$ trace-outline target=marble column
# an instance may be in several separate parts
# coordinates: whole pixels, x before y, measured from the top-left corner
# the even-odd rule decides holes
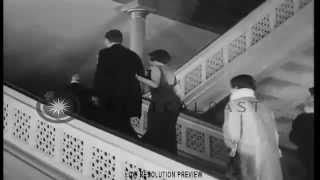
[[[144,49],[146,32],[146,17],[148,13],[148,11],[143,9],[133,9],[129,11],[131,19],[130,24],[130,49],[137,53],[140,57],[141,58],[143,58]]]
[[[132,50],[138,54],[142,60],[144,65],[148,65],[145,61],[143,56],[146,36],[146,18],[149,13],[153,12],[153,10],[147,7],[140,5],[138,1],[133,2],[135,3],[130,3],[124,6],[122,10],[123,11],[127,13],[130,17],[130,41],[129,45],[131,50]]]

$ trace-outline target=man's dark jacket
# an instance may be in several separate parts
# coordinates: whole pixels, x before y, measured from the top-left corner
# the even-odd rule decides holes
[[[303,113],[299,115],[298,115],[292,124],[292,129],[289,135],[290,140],[295,144],[298,146],[298,154],[307,171],[307,179],[309,180],[313,180],[314,170],[314,113]]]
[[[111,102],[113,108],[120,113],[124,113],[128,117],[132,117],[136,116],[140,118],[141,112],[142,94],[140,86],[140,83],[136,80],[135,75],[137,74],[144,77],[144,68],[140,59],[138,55],[132,51],[126,48],[119,44],[115,44],[109,48],[105,48],[99,51],[98,62],[94,80],[94,89],[98,96],[103,99]]]
[[[90,104],[90,99],[92,94],[90,90],[79,83],[71,83],[66,87],[68,88],[67,92],[70,92],[70,97],[74,100],[72,101],[77,101],[75,106],[78,106],[76,107],[75,107],[74,111],[80,115],[86,118],[91,118],[89,114],[90,114],[91,107]]]

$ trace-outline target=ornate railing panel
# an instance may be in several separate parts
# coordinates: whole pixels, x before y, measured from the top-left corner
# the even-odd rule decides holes
[[[105,131],[96,128],[80,120],[74,119],[66,123],[53,123],[45,120],[37,113],[36,106],[39,102],[4,85],[4,102],[3,111],[4,117],[3,121],[4,125],[4,148],[15,153],[22,152],[38,162],[40,162],[66,176],[72,179],[82,179],[86,180],[93,179],[108,179],[113,180],[132,179],[153,179],[140,177],[140,172],[144,170],[161,172],[159,171],[199,171],[190,167],[128,141]],[[197,179],[218,179],[202,172],[202,178]],[[184,179],[179,177],[169,179]]]
[[[212,58],[209,58],[206,63],[206,79],[210,78],[211,77],[222,68],[223,68],[224,64],[224,60],[225,62],[223,55],[223,49],[221,49],[213,55]]]
[[[231,63],[258,43],[293,16],[301,9],[313,0],[268,0],[253,11],[236,25],[200,52],[184,65],[176,71],[176,74],[178,81],[184,89],[184,96],[187,97],[192,95],[199,88],[204,84],[217,77],[223,68],[229,63]]]
[[[4,102],[3,105],[3,130],[4,134],[6,134],[8,125],[9,118],[9,114],[8,110],[9,104]]]
[[[225,166],[228,161],[228,150],[224,143],[222,134],[221,129],[213,126],[213,125],[203,122],[191,117],[185,115],[181,115],[178,120],[177,125],[177,129],[179,126],[179,131],[177,131],[177,136],[182,138],[178,142],[178,150],[183,152],[216,164],[223,166]]]
[[[271,32],[271,24],[270,15],[268,14],[263,17],[255,24],[251,27],[252,34],[251,38],[251,42],[250,45],[252,46],[254,45],[262,39]]]

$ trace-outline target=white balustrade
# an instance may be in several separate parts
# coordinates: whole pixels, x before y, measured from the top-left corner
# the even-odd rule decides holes
[[[82,179],[86,180],[93,179],[108,179],[112,180],[133,179],[145,179],[139,176],[141,170],[156,172],[164,171],[169,172],[176,171],[176,178],[159,178],[162,179],[185,179],[177,176],[178,172],[187,171],[191,172],[198,171],[186,165],[149,150],[131,142],[95,127],[77,119],[74,119],[66,123],[52,123],[42,118],[37,112],[36,107],[39,102],[7,86],[3,87],[4,92],[3,117],[4,129],[3,133],[4,137],[4,150],[14,153],[23,152],[25,158],[30,157],[35,160],[34,166],[44,169],[49,167],[60,173],[65,175],[65,179]],[[202,178],[185,178],[188,179],[219,179],[202,172]],[[136,177],[133,173],[138,173]]]
[[[224,67],[229,63],[231,63],[253,46],[254,46],[262,40],[269,34],[284,23],[301,9],[313,0],[277,0],[275,1],[266,1],[253,11],[237,24],[207,47],[203,49],[189,61],[176,71],[176,75],[184,90],[185,97],[190,96],[200,88],[204,84],[217,77]]]

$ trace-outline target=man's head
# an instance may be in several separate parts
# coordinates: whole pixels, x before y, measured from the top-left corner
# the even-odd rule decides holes
[[[121,31],[116,29],[112,29],[114,30],[111,30],[105,33],[105,44],[108,48],[112,43],[117,43],[121,44],[123,39],[123,37]]]
[[[309,88],[309,92],[311,96],[314,96],[314,87],[310,87],[312,88]]]
[[[231,82],[231,88],[233,89],[237,89],[246,88],[254,90],[256,89],[255,81],[253,77],[249,75],[245,74],[241,74],[243,75],[239,75],[232,78],[230,84]]]
[[[304,111],[308,113],[313,112],[314,110],[314,89],[312,86],[310,89],[309,87],[309,92],[311,96],[307,97],[305,102],[304,103]]]
[[[80,83],[80,75],[79,74],[76,74],[72,75],[70,83]]]
[[[47,91],[44,95],[45,100],[48,102],[52,101],[55,97],[55,92],[53,91]]]

